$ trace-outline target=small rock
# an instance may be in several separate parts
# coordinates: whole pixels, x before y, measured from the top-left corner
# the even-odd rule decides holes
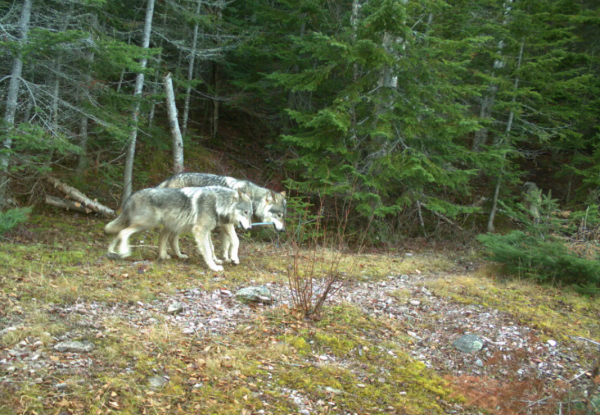
[[[421,304],[422,303],[418,300],[410,300],[409,303],[414,306],[417,306]]]
[[[484,364],[482,360],[481,359],[477,359],[475,362],[475,365],[481,367],[483,367]]]
[[[271,292],[268,288],[263,286],[257,287],[249,287],[243,288],[236,292],[235,297],[240,301],[245,303],[256,302],[266,304],[271,304],[273,301]]]
[[[149,388],[155,390],[155,389],[159,389],[165,386],[168,382],[164,377],[158,376],[153,376],[148,379],[148,384]]]
[[[92,351],[95,347],[93,343],[89,341],[64,341],[55,345],[54,348],[56,351],[63,352],[68,352],[81,353],[88,352]]]
[[[15,327],[7,327],[7,328],[0,330],[0,337],[4,336],[6,334],[11,331],[15,331],[18,329]]]
[[[554,340],[551,339],[546,342],[552,347],[555,347],[557,344],[558,343]]]
[[[303,409],[299,411],[299,414],[304,415],[310,415],[310,411],[307,410],[307,409]]]
[[[152,318],[148,318],[147,322],[149,323],[147,324],[151,324],[154,325],[160,323],[160,322],[157,318],[151,317]]]
[[[176,302],[170,304],[167,310],[167,313],[172,314],[178,314],[182,312],[184,308],[182,303]]]
[[[59,383],[55,385],[56,389],[62,390],[67,388],[67,383]]]
[[[466,334],[457,339],[453,342],[453,346],[457,349],[465,353],[469,353],[481,350],[483,348],[484,342],[479,336],[472,334]]]

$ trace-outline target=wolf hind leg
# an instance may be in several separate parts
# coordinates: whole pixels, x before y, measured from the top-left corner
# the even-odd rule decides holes
[[[239,259],[238,255],[239,247],[239,239],[235,231],[233,224],[229,224],[222,227],[223,235],[223,256],[226,261],[234,264],[239,266]]]
[[[209,230],[197,225],[193,228],[192,232],[196,241],[198,250],[200,254],[203,258],[207,266],[213,271],[223,271],[223,267],[215,263],[212,252],[213,250],[210,232]]]
[[[118,241],[119,243],[118,249],[115,255],[121,258],[128,258],[131,254],[131,250],[129,244],[129,238],[134,234],[152,228],[141,224],[133,224],[128,227],[120,231],[109,247],[109,253],[115,253],[110,251],[115,248]]]
[[[169,236],[169,241],[172,249],[174,253],[178,258],[183,259],[187,259],[189,255],[182,254],[180,250],[179,243],[179,234],[175,233],[171,233]]]

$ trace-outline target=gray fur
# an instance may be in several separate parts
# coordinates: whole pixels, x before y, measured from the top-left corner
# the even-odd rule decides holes
[[[243,191],[249,195],[252,201],[253,213],[257,221],[262,222],[273,223],[275,229],[279,232],[285,231],[285,217],[287,209],[286,205],[285,192],[279,193],[273,191],[259,186],[249,181],[237,179],[226,176],[222,176],[206,173],[181,173],[171,177],[157,186],[159,188],[170,188],[216,186],[221,186]],[[239,240],[232,226],[225,225],[220,227],[222,228],[224,235],[222,246],[224,260],[230,262],[239,264],[238,252]]]
[[[531,182],[525,182],[522,187],[522,203],[525,208],[531,215],[535,221],[538,221],[540,217],[540,207],[542,203],[542,192],[535,183]]]
[[[128,241],[130,236],[141,231],[152,229],[162,224],[163,228],[160,233],[158,246],[160,259],[169,259],[165,248],[168,240],[174,252],[179,258],[188,258],[179,251],[178,239],[180,234],[191,231],[195,238],[198,249],[209,268],[215,271],[223,270],[215,256],[210,234],[217,226],[232,228],[238,226],[247,229],[251,229],[252,205],[249,196],[242,192],[218,186],[210,186],[201,188],[188,187],[179,189],[160,188],[144,189],[135,193],[128,199],[122,212],[118,218],[106,225],[105,230],[106,234],[118,234],[109,245],[109,257],[124,258],[131,254]],[[114,251],[119,243],[118,253]]]

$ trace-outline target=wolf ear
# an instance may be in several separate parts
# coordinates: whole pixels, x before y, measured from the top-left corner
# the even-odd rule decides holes
[[[285,197],[286,193],[287,192],[283,191],[279,193],[281,194],[280,195],[284,197]]]
[[[240,188],[238,188],[237,191],[236,199],[241,199],[243,198],[243,194]]]
[[[270,203],[274,203],[277,199],[277,193],[275,191],[271,190],[270,192],[270,196],[271,196],[270,200],[266,200]]]

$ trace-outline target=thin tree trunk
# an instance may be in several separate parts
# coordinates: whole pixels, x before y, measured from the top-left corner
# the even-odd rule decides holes
[[[184,168],[184,162],[183,141],[179,126],[177,115],[177,110],[175,100],[175,96],[171,77],[171,73],[168,73],[163,80],[164,89],[167,96],[166,99],[169,122],[172,135],[173,168],[173,172],[176,174],[182,172]]]
[[[487,229],[488,232],[494,232],[494,226],[493,224],[497,210],[499,195],[503,174],[501,171],[495,187],[492,203],[492,207],[488,218]],[[521,43],[517,65],[517,75],[514,82],[514,91],[515,93],[512,98],[513,105],[516,101],[516,91],[518,90],[519,80],[518,71],[520,70],[524,48],[524,38]],[[509,115],[505,132],[505,137],[508,137],[512,128],[513,121],[514,117],[514,108],[511,108]],[[502,144],[503,140],[499,140],[498,145]],[[505,159],[505,155],[503,158]]]
[[[162,61],[162,53],[163,39],[161,38],[159,46],[161,50],[157,58],[157,64],[154,82],[152,86],[152,91],[151,93],[153,97],[151,107],[148,118],[148,126],[150,129],[153,125],[153,122],[155,114],[155,110],[157,102],[155,98],[157,94],[159,89],[160,77],[160,69]],[[165,12],[163,16],[163,20],[162,24],[164,28],[166,25],[167,13]]]
[[[220,102],[218,98],[218,66],[213,61],[213,72],[214,88],[213,111],[213,119],[212,124],[213,128],[212,131],[212,137],[215,138],[218,132],[219,112],[219,106]]]
[[[483,97],[481,105],[479,117],[482,119],[487,119],[491,117],[491,110],[494,104],[496,95],[498,91],[498,85],[494,84],[490,84],[487,91],[487,95]],[[482,145],[486,145],[489,134],[489,130],[487,127],[483,127],[475,132],[475,137],[473,141],[472,148],[473,152],[479,152]],[[513,0],[507,0],[504,4],[505,9],[503,25],[507,25],[512,6]],[[505,65],[505,59],[503,58],[494,61],[492,73],[492,78],[494,77],[496,69],[502,69]],[[498,44],[497,52],[499,56],[502,56],[502,51],[505,43],[501,40]]]
[[[189,60],[188,75],[187,79],[188,83],[186,90],[184,109],[182,120],[183,128],[183,134],[186,135],[187,133],[187,128],[189,112],[190,105],[191,89],[191,82],[193,78],[195,55],[196,55],[198,32],[199,26],[198,22],[195,23],[193,35],[191,54]],[[200,13],[202,0],[198,0],[196,11],[196,18]]]
[[[141,72],[137,74],[134,92],[134,102],[132,112],[132,130],[130,134],[124,169],[123,190],[121,201],[122,208],[132,192],[133,168],[139,116],[140,103],[144,82],[144,74]],[[151,33],[152,20],[155,0],[148,0],[142,44],[142,48],[146,50],[149,46]],[[147,62],[147,58],[141,58],[140,65],[142,70],[146,68]]]
[[[88,138],[88,117],[82,114],[80,121],[80,132],[79,130],[80,141],[79,145],[82,151],[79,157],[76,172],[77,176],[81,176],[87,167],[88,163],[87,155],[86,154],[87,150]]]
[[[2,143],[3,150],[6,150],[0,156],[0,210],[5,205],[6,197],[6,191],[8,183],[8,176],[7,172],[10,161],[10,151],[12,147],[12,139],[9,132],[14,128],[15,122],[15,117],[18,104],[18,97],[23,66],[20,52],[18,52],[14,60],[7,92],[6,109],[4,117],[6,137]],[[25,44],[27,39],[32,6],[32,0],[24,0],[23,6],[19,23],[20,40],[21,46]]]

